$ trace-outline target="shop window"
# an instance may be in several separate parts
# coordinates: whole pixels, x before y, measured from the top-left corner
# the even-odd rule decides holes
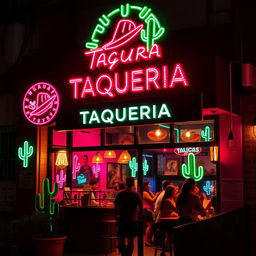
[[[178,123],[174,124],[174,128],[173,132],[174,136],[174,142],[177,143],[189,143],[206,142],[210,142],[214,141],[214,135],[215,137],[214,130],[214,121],[205,121],[203,122],[194,122]]]
[[[108,128],[105,129],[105,145],[130,145],[134,144],[134,127],[132,126],[128,126],[126,127]]]
[[[137,132],[138,144],[148,144],[165,143],[169,143],[170,141],[170,130],[169,125],[163,125],[159,124],[161,125],[155,125],[141,126],[137,126]]]
[[[99,129],[85,129],[83,130],[77,130],[72,131],[73,141],[73,147],[79,147],[96,146],[100,146],[101,144],[101,130]]]
[[[126,177],[132,175],[128,167],[131,159],[136,156],[136,150],[107,150],[105,151],[78,151],[72,153],[72,189],[80,189],[89,188],[89,183],[92,178],[98,180],[99,190],[103,191],[108,190],[113,190],[118,183],[126,181]],[[107,152],[110,151],[115,152],[110,158]]]
[[[59,131],[53,130],[53,134],[52,139],[53,146],[58,146],[65,147],[66,145],[67,132],[61,131]]]

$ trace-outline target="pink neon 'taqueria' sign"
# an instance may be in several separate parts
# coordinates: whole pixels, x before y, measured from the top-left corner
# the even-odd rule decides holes
[[[53,120],[57,113],[59,108],[59,102],[60,104],[59,96],[55,88],[51,84],[44,82],[39,82],[30,87],[26,93],[23,100],[23,111],[27,119],[32,123],[36,125],[43,125],[47,124]]]
[[[123,12],[124,6],[121,5],[120,9],[116,10],[108,16],[104,16],[104,23],[103,18],[99,18],[101,24],[97,25],[92,36],[92,42],[87,44],[89,50],[85,51],[85,55],[89,60],[89,66],[90,70],[102,70],[102,73],[96,73],[96,77],[92,77],[91,74],[80,77],[73,77],[68,80],[71,86],[74,99],[85,99],[89,97],[94,98],[100,96],[111,98],[128,93],[146,93],[153,90],[159,90],[172,89],[178,86],[188,87],[189,85],[185,72],[181,64],[177,63],[172,67],[165,65],[155,65],[156,60],[163,58],[161,45],[157,43],[164,31],[157,19],[153,14],[150,15],[151,9],[144,8],[131,6],[128,3],[125,8],[133,10],[141,10],[136,22],[133,17],[128,17],[131,11]],[[96,34],[105,34],[106,29],[112,26],[113,23],[114,28],[109,30],[112,35],[112,40],[98,44],[100,41],[94,38]],[[130,68],[120,72],[119,66],[125,66],[129,64],[141,62],[145,64],[136,69]],[[120,18],[111,22],[109,20],[112,15],[119,15],[120,10]],[[154,65],[146,66],[144,65],[154,60]],[[144,45],[140,43],[148,42]],[[97,47],[90,47],[93,45]]]

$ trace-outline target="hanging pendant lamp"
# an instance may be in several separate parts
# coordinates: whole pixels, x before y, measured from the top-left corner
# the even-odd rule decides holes
[[[92,161],[92,163],[103,163],[103,159],[100,153],[98,152],[93,156]]]
[[[116,154],[114,150],[108,150],[104,152],[104,158],[116,158]]]
[[[153,141],[160,141],[164,140],[167,136],[168,134],[166,130],[158,128],[159,129],[155,129],[148,132],[147,135],[148,138]]]
[[[126,164],[127,163],[131,160],[131,156],[127,150],[124,150],[119,157],[118,162],[118,163],[122,163]]]
[[[57,166],[61,169],[66,168],[64,167],[68,166],[67,152],[63,150],[61,150],[57,152],[57,156],[55,164]]]

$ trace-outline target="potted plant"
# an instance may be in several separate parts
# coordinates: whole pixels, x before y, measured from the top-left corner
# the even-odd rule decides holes
[[[44,213],[47,219],[47,229],[46,233],[37,236],[33,238],[35,242],[36,256],[63,256],[64,244],[67,237],[64,235],[57,234],[55,229],[57,217],[59,213],[59,207],[58,202],[53,202],[53,198],[57,196],[58,192],[58,184],[56,181],[54,184],[54,189],[52,193],[50,190],[50,183],[48,178],[45,178],[43,181],[42,198],[40,194],[37,194],[35,198],[35,207],[37,211]]]

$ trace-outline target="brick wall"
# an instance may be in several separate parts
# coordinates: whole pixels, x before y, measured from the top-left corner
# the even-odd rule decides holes
[[[256,255],[256,133],[253,135],[253,128],[252,123],[256,116],[256,94],[247,94],[242,96],[241,103],[241,109],[243,128],[243,150],[244,160],[243,158],[244,166],[244,201],[246,206],[247,204],[250,208],[249,212],[250,212],[249,222],[250,224],[250,239],[251,255]]]

